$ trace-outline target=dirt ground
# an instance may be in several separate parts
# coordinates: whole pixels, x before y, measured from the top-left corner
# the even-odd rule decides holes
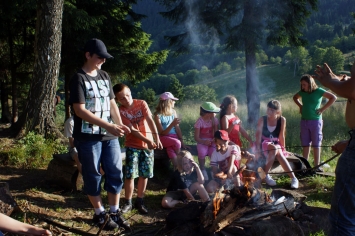
[[[98,233],[100,228],[93,226],[91,222],[93,211],[87,197],[81,192],[72,192],[66,191],[55,185],[52,185],[46,181],[46,169],[41,169],[33,170],[19,169],[14,167],[0,166],[0,182],[8,182],[10,191],[22,211],[14,214],[19,217],[25,217],[28,223],[40,225],[44,227],[49,227],[56,235],[65,232],[65,228],[55,226],[50,222],[54,222],[67,227],[67,231],[77,232],[77,235],[82,235],[82,232],[93,235]],[[150,235],[149,231],[156,232],[160,229],[163,231],[165,218],[169,211],[160,207],[160,202],[165,192],[167,181],[161,178],[154,178],[149,180],[147,190],[146,203],[150,212],[146,215],[141,215],[134,210],[134,212],[124,215],[132,225],[133,232],[123,232],[127,235]],[[308,188],[305,181],[301,180],[300,187],[297,192],[307,195],[314,190]],[[102,231],[101,234],[111,235],[115,235],[122,232],[108,232]],[[123,203],[124,189],[121,196],[121,204]]]
[[[86,195],[80,191],[72,192],[64,189],[47,181],[47,169],[23,169],[11,166],[3,166],[0,157],[0,182],[7,182],[11,193],[19,207],[11,216],[31,224],[50,229],[54,235],[116,235],[120,234],[129,235],[164,235],[165,217],[171,211],[161,207],[161,200],[164,195],[169,179],[169,174],[163,164],[156,165],[155,169],[159,170],[154,178],[149,180],[146,193],[145,202],[149,210],[148,215],[140,215],[135,209],[130,213],[125,214],[125,218],[129,221],[132,227],[132,231],[130,232],[119,230],[115,232],[102,231],[91,222],[93,214],[93,210],[89,201]],[[306,195],[316,192],[315,188],[310,188],[305,180],[300,180],[300,186],[297,192]],[[124,204],[124,190],[122,190],[120,204]],[[106,197],[103,204],[107,205]],[[5,134],[0,132],[2,137]],[[0,137],[0,142],[4,141]],[[134,194],[133,199],[137,196]]]

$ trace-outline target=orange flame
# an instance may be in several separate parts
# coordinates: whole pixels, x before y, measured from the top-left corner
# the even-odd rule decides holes
[[[222,198],[219,197],[220,193],[217,191],[214,198],[213,199],[213,211],[214,219],[216,219],[216,217],[220,208],[220,203],[221,205]]]

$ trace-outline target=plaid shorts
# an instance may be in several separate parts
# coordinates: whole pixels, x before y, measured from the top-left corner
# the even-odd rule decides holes
[[[153,150],[145,149],[138,149],[134,148],[126,147],[125,174],[125,178],[128,179],[134,179],[138,177],[151,178],[153,177],[154,157],[154,152]]]

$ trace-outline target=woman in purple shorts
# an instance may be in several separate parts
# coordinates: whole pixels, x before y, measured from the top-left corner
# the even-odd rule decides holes
[[[323,126],[322,113],[334,103],[337,99],[335,95],[320,88],[316,84],[314,80],[311,75],[306,74],[301,77],[300,82],[301,86],[301,90],[293,96],[293,99],[299,108],[302,116],[301,121],[301,133],[300,131],[301,144],[303,148],[303,157],[308,159],[310,150],[310,146],[312,143],[314,158],[314,166],[319,165],[320,161],[321,145],[323,136],[322,131]],[[323,96],[329,100],[321,107]],[[319,172],[323,172],[322,168],[317,168],[316,171]],[[302,105],[300,102],[299,98],[302,98]]]

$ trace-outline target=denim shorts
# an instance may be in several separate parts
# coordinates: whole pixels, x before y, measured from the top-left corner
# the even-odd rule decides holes
[[[336,236],[346,236],[355,235],[355,131],[350,131],[352,137],[347,147],[340,157],[337,164],[335,172],[336,178],[332,197],[330,214],[331,232],[329,235]]]
[[[99,196],[101,191],[101,182],[102,176],[100,172],[100,164],[105,172],[104,178],[105,177],[104,189],[108,192],[115,194],[120,193],[122,189],[123,183],[122,162],[120,146],[117,138],[112,140],[102,141],[79,141],[75,140],[75,145],[78,151],[78,157],[82,165],[82,172],[84,183],[84,192],[90,196]]]
[[[303,146],[310,146],[312,143],[312,147],[320,147],[322,143],[323,134],[322,133],[323,124],[323,120],[301,120],[300,126],[301,128],[300,134],[301,144]]]
[[[134,179],[138,177],[151,178],[153,177],[154,157],[154,152],[153,150],[145,149],[139,149],[128,147],[126,147],[125,174],[125,178],[128,179]]]

